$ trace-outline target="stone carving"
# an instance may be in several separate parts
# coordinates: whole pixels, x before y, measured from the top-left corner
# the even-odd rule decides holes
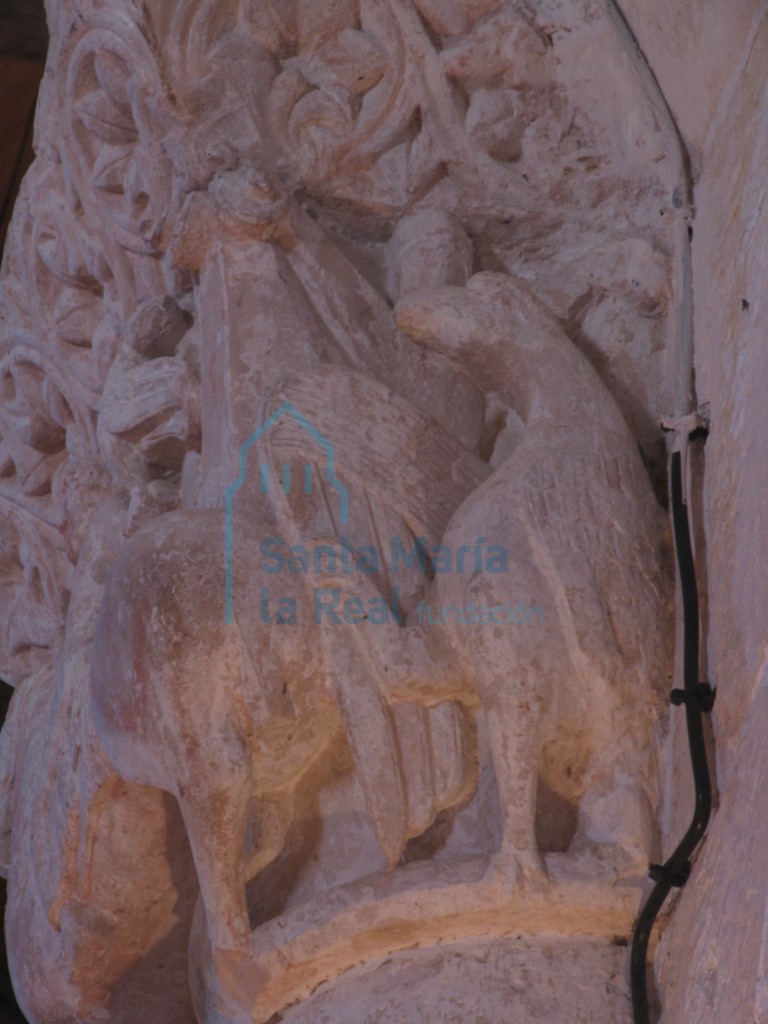
[[[664,399],[665,342],[678,297],[670,273],[673,172],[605,11],[587,0],[564,15],[555,4],[468,0],[235,1],[188,4],[61,6],[56,14],[34,164],[14,219],[3,280],[0,500],[3,507],[2,588],[9,610],[0,666],[18,688],[0,747],[2,866],[9,878],[8,940],[16,987],[29,1020],[135,1020],[189,1021],[265,1021],[356,964],[419,944],[529,931],[605,937],[625,930],[654,837],[657,698],[669,665],[664,525],[638,445],[653,466],[652,424]],[[578,47],[603,46],[615,107],[597,76],[574,72]],[[617,138],[614,118],[632,103],[637,122]]]

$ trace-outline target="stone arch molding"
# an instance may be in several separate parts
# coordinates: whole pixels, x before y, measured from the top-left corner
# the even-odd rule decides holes
[[[9,879],[8,945],[17,993],[31,1022],[133,1020],[139,992],[147,1020],[263,1023],[359,965],[417,946],[553,932],[576,942],[626,933],[655,834],[659,701],[669,670],[669,591],[663,519],[648,476],[658,458],[652,426],[666,405],[667,374],[678,303],[674,201],[679,171],[605,5],[493,0],[218,0],[214,3],[57,5],[36,130],[37,155],[15,213],[3,269],[0,338],[0,589],[9,612],[0,642],[0,671],[18,687],[0,748],[2,866]],[[256,474],[241,474],[241,447],[286,402],[330,444],[351,511],[342,525],[317,471],[313,492],[263,493]],[[306,465],[318,456],[288,419],[252,445],[259,465]],[[225,502],[238,475],[233,620],[225,620]],[[542,609],[537,625],[500,625],[482,615],[524,601]],[[276,551],[305,551],[313,572],[264,565],[267,539]],[[458,572],[456,551],[498,550],[495,573],[483,559]],[[294,621],[273,614],[276,601],[292,602]],[[365,573],[355,560],[364,547],[376,552]],[[330,596],[317,616],[317,589]]]

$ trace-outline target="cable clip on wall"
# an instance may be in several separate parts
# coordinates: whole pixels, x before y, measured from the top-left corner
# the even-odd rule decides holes
[[[705,405],[701,410],[680,419],[662,421],[662,429],[672,434],[670,469],[671,510],[677,568],[682,598],[683,626],[683,688],[671,690],[670,699],[673,705],[685,708],[688,740],[695,790],[695,808],[690,826],[674,851],[664,864],[650,864],[649,874],[655,884],[635,923],[631,953],[631,986],[634,1024],[650,1024],[647,985],[647,952],[652,928],[662,906],[672,888],[682,888],[690,877],[692,855],[702,838],[709,822],[712,804],[711,784],[703,728],[703,715],[711,711],[715,700],[715,690],[708,683],[699,681],[699,616],[698,593],[686,494],[688,479],[688,449],[692,439],[706,437],[709,427],[709,410]]]

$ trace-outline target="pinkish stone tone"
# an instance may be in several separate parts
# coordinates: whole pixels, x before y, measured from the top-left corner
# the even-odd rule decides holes
[[[31,1023],[256,1024],[302,1022],[629,1021],[623,954],[649,859],[673,839],[682,813],[668,795],[683,754],[667,737],[664,697],[672,675],[669,533],[657,499],[666,457],[657,422],[692,401],[686,318],[691,310],[689,209],[681,141],[654,79],[612,3],[491,0],[201,0],[155,4],[64,1],[50,8],[52,42],[37,121],[37,156],[16,209],[3,269],[0,332],[0,591],[3,601],[0,671],[18,688],[0,744],[0,867],[9,880],[8,943],[16,993]],[[689,144],[704,161],[709,236],[740,245],[714,198],[727,174],[703,128],[725,95],[744,131],[749,116],[724,85],[748,34],[745,14],[728,30],[727,53],[694,100],[670,67],[670,45],[647,12],[628,10]],[[737,396],[722,393],[716,342],[696,351],[708,398],[730,410],[725,445],[738,433]],[[665,982],[678,1021],[722,1018],[683,1015],[700,966],[688,964],[689,980]],[[758,622],[748,616],[741,687],[756,667]],[[720,568],[738,541],[730,526],[713,538]],[[721,455],[709,500],[735,491]],[[736,743],[742,719],[725,708],[719,720]],[[730,640],[714,635],[715,660],[731,651]],[[707,282],[707,259],[696,251],[696,279]],[[690,15],[702,41],[715,29]],[[758,173],[744,157],[741,188]],[[665,950],[685,944],[673,927]]]

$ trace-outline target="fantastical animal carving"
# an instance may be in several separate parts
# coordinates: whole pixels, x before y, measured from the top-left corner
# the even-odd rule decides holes
[[[129,6],[63,2],[58,8],[38,134],[40,148],[7,243],[0,353],[0,594],[14,603],[0,645],[3,672],[22,686],[0,752],[3,863],[10,876],[10,945],[31,1019],[132,1020],[132,988],[158,991],[156,1019],[189,1019],[187,955],[200,1019],[266,1018],[323,979],[325,947],[340,935],[332,973],[409,943],[442,938],[439,900],[480,935],[501,900],[518,910],[571,872],[627,877],[646,855],[653,821],[653,704],[667,654],[663,529],[634,439],[645,445],[662,395],[664,338],[674,297],[669,282],[670,173],[653,119],[633,93],[633,130],[617,134],[608,96],[627,94],[620,47],[595,5],[522,5],[506,0],[221,0]],[[331,444],[351,502],[349,523],[340,523],[320,460],[294,421],[283,420],[251,450],[248,480],[234,498],[234,618],[226,621],[226,502],[251,434],[287,402]],[[269,533],[298,548],[378,551],[376,571],[347,575],[327,563],[315,579],[288,572],[267,579],[261,544]],[[463,557],[461,571],[439,571],[440,546],[453,553],[484,544],[505,550],[503,572]],[[337,591],[352,619],[313,621],[313,586]],[[314,492],[261,494],[261,472],[297,481],[309,466]],[[274,596],[306,609],[294,624],[262,596],[272,579]],[[616,58],[587,72],[574,54],[607,46]],[[521,602],[542,617],[524,626],[508,615]],[[167,986],[148,984],[174,955]],[[397,569],[393,537],[411,561]],[[371,622],[374,602],[392,612]]]
[[[344,576],[332,548],[310,532],[308,561],[318,563],[312,552],[332,551],[333,567],[325,563],[314,585],[288,570],[279,577],[279,602],[298,609],[288,621],[269,609],[262,544],[280,528],[301,539],[289,510],[281,523],[265,504],[265,515],[252,511],[238,518],[233,579],[234,622],[225,619],[224,517],[217,511],[185,511],[160,517],[133,538],[113,568],[101,613],[93,659],[92,690],[96,733],[119,774],[135,784],[160,787],[178,799],[192,847],[214,948],[247,950],[250,935],[244,884],[279,853],[289,822],[284,815],[273,837],[260,825],[259,799],[285,790],[312,766],[331,743],[340,743],[343,724],[362,784],[372,824],[388,864],[395,864],[409,839],[424,831],[443,808],[455,805],[474,783],[458,711],[441,702],[422,719],[413,703],[418,686],[400,685],[409,696],[399,709],[390,707],[388,691],[398,680],[439,681],[449,701],[459,695],[475,701],[446,658],[439,638],[401,627],[391,591],[363,572]],[[386,389],[348,371],[330,370],[288,385],[283,394],[318,400],[333,386],[348,415],[379,401],[378,444],[368,451],[340,436],[335,447],[341,473],[361,498],[362,488],[392,490],[391,521],[414,525],[430,492],[412,494],[384,476],[401,444],[421,443],[412,471],[401,465],[406,480],[420,471],[434,482],[432,501],[482,480],[483,466]],[[335,594],[361,608],[353,620],[318,611],[318,594]],[[271,443],[272,455],[297,456],[302,441],[285,428]],[[344,537],[327,537],[335,546],[348,545],[350,558],[370,505],[363,504],[364,516],[353,516]],[[250,856],[245,849],[249,813],[260,838]],[[386,502],[376,510],[379,527],[386,523]],[[387,574],[390,555],[384,552],[378,576]],[[457,481],[445,485],[439,478],[452,469]],[[309,521],[309,497],[303,496],[302,519]],[[385,611],[377,619],[369,611],[372,601]],[[422,748],[431,750],[427,765],[422,769]],[[321,510],[327,497],[320,488],[317,504]],[[346,462],[358,448],[357,465]],[[407,600],[410,588],[397,580]],[[331,422],[322,427],[333,437]]]
[[[509,569],[499,575],[450,573],[428,588],[405,627],[355,622],[324,631],[308,617],[299,626],[265,618],[257,548],[271,528],[265,520],[241,524],[253,545],[242,544],[235,587],[240,614],[230,627],[222,616],[221,514],[197,512],[170,515],[139,534],[116,565],[102,613],[93,671],[97,733],[120,774],[137,784],[160,786],[178,798],[193,848],[214,949],[249,948],[244,881],[278,853],[282,835],[263,843],[249,869],[244,848],[249,800],[282,787],[307,768],[337,731],[331,699],[340,707],[363,780],[375,772],[368,803],[382,844],[393,863],[410,831],[397,823],[399,800],[386,777],[400,771],[407,792],[408,750],[396,750],[396,731],[386,701],[469,701],[475,687],[487,716],[503,821],[500,851],[495,863],[510,883],[541,869],[534,830],[537,790],[544,783],[580,807],[574,850],[614,853],[614,871],[634,871],[646,859],[651,835],[650,800],[632,766],[649,742],[653,695],[665,658],[662,550],[655,502],[624,420],[595,374],[526,287],[506,276],[485,273],[460,286],[411,295],[398,308],[398,323],[413,339],[445,349],[521,415],[525,433],[512,454],[457,510],[443,540],[449,551],[481,534],[505,552]],[[510,630],[507,610],[522,598],[535,602],[542,615],[541,629]],[[456,653],[458,672],[433,657],[446,633]],[[281,599],[306,603],[306,586],[289,575]],[[328,573],[326,581],[361,597],[362,585]],[[486,619],[468,623],[455,612],[470,605],[483,607]],[[341,399],[344,374],[333,370],[321,376]],[[306,384],[289,388],[291,396],[311,397]],[[435,632],[432,659],[425,638]],[[378,476],[362,450],[361,464]],[[386,434],[386,417],[373,421]]]
[[[487,273],[472,277],[465,288],[448,287],[406,297],[397,311],[397,323],[413,340],[448,353],[485,389],[500,395],[524,422],[516,447],[455,513],[444,538],[449,549],[476,535],[506,546],[510,563],[507,574],[441,575],[428,593],[421,613],[438,618],[438,627],[450,635],[461,672],[478,687],[488,719],[503,818],[502,852],[513,875],[517,858],[529,866],[538,862],[534,831],[537,785],[543,783],[579,806],[578,828],[571,850],[616,844],[619,870],[643,870],[652,835],[651,794],[643,792],[637,766],[649,741],[655,692],[662,683],[668,656],[663,520],[627,425],[599,378],[525,284],[507,276]],[[522,600],[542,609],[541,628],[510,629],[506,611]],[[473,602],[485,609],[484,628],[467,626],[444,608],[465,608]]]

